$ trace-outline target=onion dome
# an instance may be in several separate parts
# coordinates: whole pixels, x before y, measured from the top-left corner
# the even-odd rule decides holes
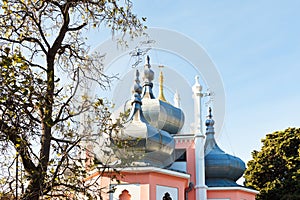
[[[149,92],[147,78],[144,85],[144,90],[147,93],[143,96],[142,100],[143,106],[143,113],[145,117],[145,118],[151,125],[160,130],[162,130],[166,131],[171,134],[176,134],[180,131],[184,124],[184,114],[182,110],[166,102],[165,98],[164,97],[163,90],[160,91],[160,96],[164,98],[158,99],[152,98]],[[161,77],[160,82],[162,88],[163,80],[163,76],[161,71]],[[145,70],[144,74],[149,74],[148,69],[149,68],[145,68]],[[146,65],[150,67],[150,62]],[[151,72],[151,78],[154,73],[152,74]],[[152,86],[151,88],[151,93],[152,91]],[[147,59],[148,61],[149,62],[149,59]]]
[[[137,69],[134,87],[134,92],[132,102],[132,106],[131,111],[124,129],[122,129],[121,134],[114,137],[116,140],[113,142],[116,143],[121,144],[118,152],[121,157],[123,157],[123,162],[132,166],[132,165],[139,166],[148,165],[160,167],[164,167],[170,165],[174,160],[174,155],[175,143],[173,137],[168,133],[162,130],[158,130],[158,129],[150,125],[144,117],[141,105],[142,103],[140,94],[142,93],[142,88],[139,83],[139,73]]]
[[[222,150],[220,148],[217,144],[214,137],[215,132],[214,131],[214,120],[212,119],[211,108],[209,108],[209,114],[205,123],[207,127],[206,130],[205,154],[205,173],[206,185],[209,187],[224,187],[239,186],[236,182],[243,174],[245,170],[245,164],[240,158],[227,154]]]

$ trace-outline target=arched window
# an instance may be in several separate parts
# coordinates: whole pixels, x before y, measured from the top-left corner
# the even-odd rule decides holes
[[[131,200],[131,196],[127,190],[125,190],[127,189],[123,190],[121,194],[119,196],[119,200]]]
[[[167,191],[164,195],[163,199],[161,200],[172,200],[172,198],[171,198],[169,193]]]

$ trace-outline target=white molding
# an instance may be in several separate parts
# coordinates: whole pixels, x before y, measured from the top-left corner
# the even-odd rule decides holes
[[[194,134],[176,134],[172,137],[174,137],[174,139],[181,139],[182,138],[186,139],[193,140],[195,136]]]
[[[216,191],[216,190],[220,191],[221,190],[228,190],[226,191],[234,190],[238,190],[247,192],[255,194],[258,194],[259,192],[259,191],[248,188],[242,187],[209,187],[208,190]]]
[[[208,198],[210,199],[206,199],[209,200],[230,200],[230,198]]]

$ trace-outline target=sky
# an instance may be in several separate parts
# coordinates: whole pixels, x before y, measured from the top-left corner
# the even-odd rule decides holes
[[[261,140],[266,134],[279,130],[283,130],[289,127],[300,127],[300,121],[300,26],[300,1],[254,0],[249,1],[227,0],[204,1],[194,0],[187,1],[179,0],[175,1],[167,0],[133,1],[134,12],[141,17],[147,17],[146,26],[163,28],[179,32],[187,36],[203,47],[214,63],[222,78],[226,97],[224,126],[218,138],[219,146],[226,152],[239,157],[246,162],[251,159],[251,151],[261,149]],[[95,48],[102,42],[110,38],[108,30],[90,33],[90,39],[91,48]]]

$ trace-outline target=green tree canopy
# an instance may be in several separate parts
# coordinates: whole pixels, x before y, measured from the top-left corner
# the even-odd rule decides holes
[[[101,188],[94,184],[84,182],[86,171],[84,161],[78,153],[82,150],[81,142],[89,130],[90,125],[97,124],[98,133],[102,134],[116,127],[109,118],[109,111],[101,99],[88,97],[79,92],[84,83],[93,81],[103,88],[107,87],[112,78],[104,73],[101,63],[102,55],[90,56],[86,42],[86,33],[91,28],[107,27],[113,33],[128,34],[135,36],[141,34],[144,28],[141,22],[132,11],[132,2],[128,0],[121,1],[111,0],[4,0],[0,2],[0,125],[0,194],[18,195],[18,198],[36,200],[41,198],[80,199],[87,197],[95,200],[101,193]],[[92,116],[85,121],[81,120],[82,114],[93,112]]]
[[[252,154],[253,159],[247,163],[247,169],[245,173],[245,185],[261,192],[257,195],[257,199],[262,200],[270,199],[274,200],[287,199],[300,199],[300,128],[289,128],[283,131],[279,131],[266,135],[266,138],[262,140],[263,145],[260,151],[253,151]]]

